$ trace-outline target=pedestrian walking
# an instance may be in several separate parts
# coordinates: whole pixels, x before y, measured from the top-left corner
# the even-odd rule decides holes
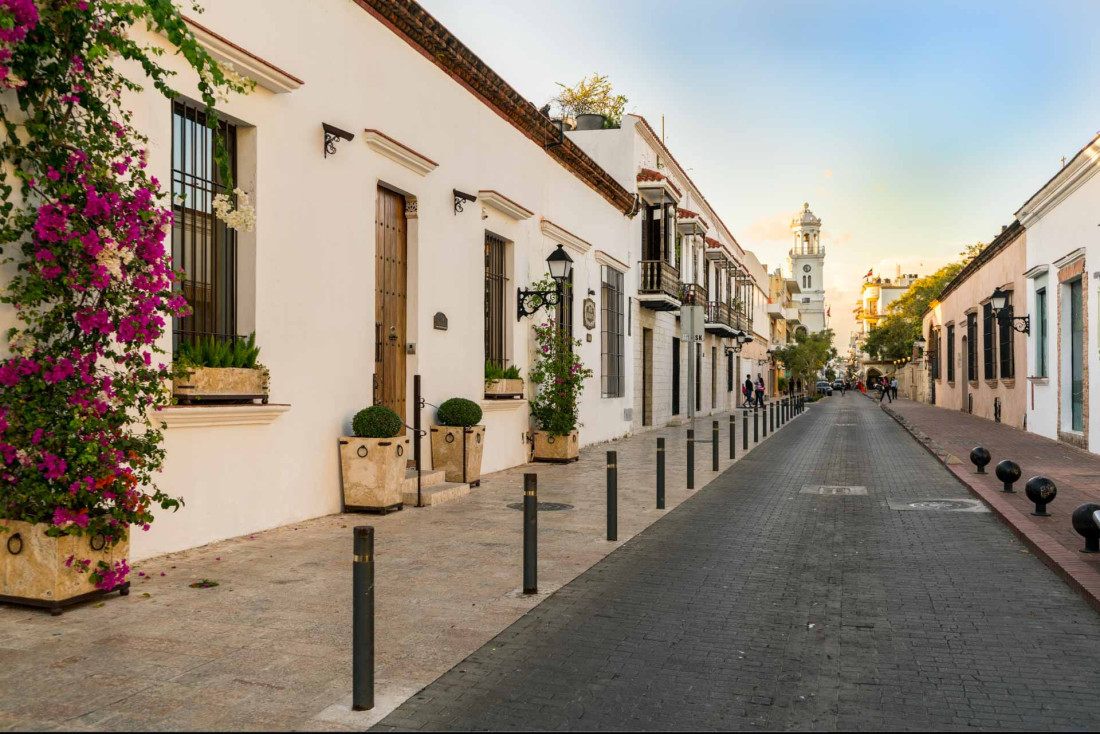
[[[891,379],[890,387],[892,394],[892,399],[898,399],[898,389],[899,385],[898,381],[896,377]]]
[[[762,376],[759,373],[755,387],[756,399],[756,405],[762,408],[764,407],[764,401],[765,385]]]
[[[743,395],[744,397],[743,406],[747,407],[753,403],[754,388],[751,376],[746,376],[745,382],[742,388]]]
[[[891,403],[893,402],[889,382],[884,378],[882,378],[879,383],[880,389],[880,404],[884,398],[889,398]]]

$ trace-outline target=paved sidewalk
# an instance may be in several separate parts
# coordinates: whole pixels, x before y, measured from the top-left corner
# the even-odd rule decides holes
[[[562,589],[385,719],[379,730],[925,730],[936,729],[1095,730],[1100,717],[1100,618],[892,420],[869,401],[827,398],[717,481]],[[814,493],[821,484],[867,490],[865,494]],[[947,509],[970,502],[969,511]]]
[[[655,510],[655,438],[667,439],[667,506],[670,510],[694,494],[685,490],[685,427],[644,433],[615,443],[583,449],[580,462],[569,465],[530,465],[486,476],[470,496],[434,508],[411,508],[383,517],[371,515],[330,516],[142,562],[134,569],[132,595],[69,608],[61,618],[19,607],[0,606],[0,729],[244,729],[362,730],[372,724],[624,542],[668,513]],[[351,528],[359,523],[376,526],[377,580],[377,706],[373,712],[351,713]],[[540,513],[539,597],[522,596],[522,513],[506,506],[522,500],[523,473],[539,474],[539,500],[572,504],[573,510]],[[605,541],[605,450],[619,451],[619,543]],[[709,443],[696,446],[696,488],[713,480]],[[716,416],[721,422],[721,469],[729,468],[726,416]],[[214,589],[191,589],[189,584],[204,577],[220,582]],[[696,423],[699,438],[709,438],[711,417]],[[804,416],[762,442],[762,446],[804,420]],[[737,456],[742,457],[740,417],[737,424]]]

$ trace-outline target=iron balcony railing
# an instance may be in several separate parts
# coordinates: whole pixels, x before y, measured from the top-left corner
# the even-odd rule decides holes
[[[732,315],[730,307],[727,303],[722,302],[710,301],[706,307],[706,323],[732,326]]]
[[[639,294],[666,295],[674,299],[680,299],[679,270],[663,260],[645,260],[641,262]]]
[[[707,301],[707,295],[706,291],[702,285],[694,283],[685,283],[680,285],[680,298],[681,302],[687,305],[706,305]]]

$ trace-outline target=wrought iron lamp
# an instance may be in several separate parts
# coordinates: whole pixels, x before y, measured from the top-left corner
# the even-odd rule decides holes
[[[753,341],[753,337],[747,334],[743,331],[738,331],[734,337],[735,345],[727,346],[725,350],[727,356],[728,356],[734,353],[740,353],[746,343]]]
[[[555,283],[555,289],[540,291],[525,289],[517,289],[517,320],[534,314],[543,306],[553,306],[560,302],[563,294],[564,284],[571,274],[573,261],[560,243],[556,249],[548,256],[546,262],[551,276]]]
[[[1011,307],[1007,303],[1009,295],[998,286],[993,293],[990,299],[991,310],[994,317],[1000,322],[1010,324],[1015,331],[1029,335],[1030,333],[1030,316],[1027,315],[1018,317],[1013,315]]]

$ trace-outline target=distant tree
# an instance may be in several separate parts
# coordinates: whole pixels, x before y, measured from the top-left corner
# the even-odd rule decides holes
[[[778,347],[775,352],[776,359],[790,371],[792,380],[802,380],[803,384],[814,381],[824,366],[837,354],[832,345],[834,333],[830,328],[813,334],[801,332],[796,333],[794,342]]]

